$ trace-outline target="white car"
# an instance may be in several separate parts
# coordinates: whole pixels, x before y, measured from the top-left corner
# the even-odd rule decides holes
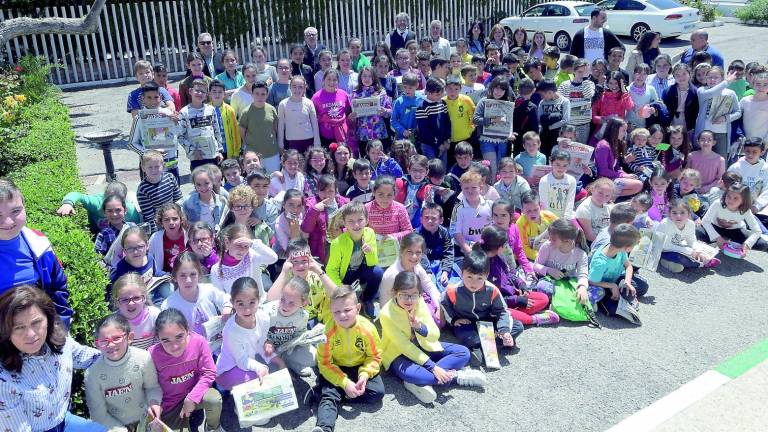
[[[672,0],[605,0],[597,3],[597,7],[606,10],[611,29],[615,34],[630,36],[637,40],[647,31],[652,30],[660,33],[662,38],[675,37],[697,30],[701,12],[697,9],[685,6]]]
[[[547,42],[555,45],[562,51],[568,51],[575,34],[590,23],[590,13],[596,8],[595,4],[582,1],[555,1],[536,5],[528,9],[519,16],[515,16],[502,19],[500,23],[505,29],[510,39],[515,29],[522,27],[527,31],[529,43],[537,30],[545,33]]]

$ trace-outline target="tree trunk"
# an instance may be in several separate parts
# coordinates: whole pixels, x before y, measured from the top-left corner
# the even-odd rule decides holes
[[[20,36],[36,34],[88,34],[93,33],[98,29],[99,17],[107,0],[94,0],[90,10],[84,18],[33,18],[23,17],[6,20],[0,23],[0,46],[14,38]]]

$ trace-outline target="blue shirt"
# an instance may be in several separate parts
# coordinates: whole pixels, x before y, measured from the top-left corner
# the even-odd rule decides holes
[[[127,107],[127,112],[131,112],[134,110],[141,109],[143,105],[141,100],[143,93],[143,89],[140,87],[130,92],[128,96]],[[163,102],[172,101],[172,98],[166,89],[160,86],[159,93]],[[177,110],[181,108],[176,107]]]
[[[724,63],[724,59],[721,53],[710,45],[708,44],[704,49],[707,53],[711,55],[712,59],[713,66],[718,66],[725,69]],[[688,48],[681,57],[680,62],[683,63],[690,64],[690,63],[695,52],[693,48]]]
[[[607,257],[604,253],[608,246],[605,247],[595,252],[589,264],[589,273],[588,280],[594,282],[609,282],[614,283],[624,275],[625,271],[625,263],[628,259],[627,253],[623,251],[619,252],[614,258]]]
[[[531,156],[526,152],[522,152],[514,158],[515,162],[521,165],[523,169],[523,176],[526,177],[530,176],[534,165],[547,165],[546,157],[542,152],[538,152],[536,156]]]
[[[13,269],[13,271],[0,271],[0,293],[15,286],[23,284],[28,284],[37,285],[38,279],[31,251],[26,242],[21,240],[21,234],[15,238],[10,240],[0,240],[0,269]]]

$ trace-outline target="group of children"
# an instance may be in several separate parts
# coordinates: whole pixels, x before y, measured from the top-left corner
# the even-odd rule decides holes
[[[382,367],[400,378],[406,388],[425,404],[436,400],[435,385],[485,386],[487,377],[478,369],[486,360],[477,322],[491,322],[501,349],[515,347],[525,326],[556,324],[562,319],[596,322],[595,310],[631,319],[638,317],[638,301],[649,289],[628,258],[645,231],[667,234],[659,265],[672,272],[717,266],[721,260],[698,246],[709,242],[739,258],[763,242],[768,213],[768,164],[764,159],[764,108],[768,103],[768,70],[753,64],[746,79],[753,94],[733,103],[727,87],[740,79],[735,61],[726,76],[717,66],[709,69],[706,83],[691,92],[690,67],[676,64],[664,95],[657,95],[646,64],[637,65],[627,90],[626,72],[560,55],[556,47],[542,47],[533,55],[488,44],[485,57],[458,54],[459,62],[401,48],[390,63],[385,52],[363,67],[348,51],[340,53],[338,71],[319,53],[321,67],[310,86],[303,68],[295,75],[293,58],[280,60],[266,83],[258,66],[249,64],[214,80],[203,78],[200,58],[189,56],[190,75],[182,84],[184,107],[175,106],[165,83],[155,81],[152,66],[142,60],[135,65],[140,87],[129,98],[129,111],[135,116],[131,144],[141,155],[142,180],[136,192],[141,216],[127,199],[125,187],[113,182],[99,197],[68,194],[59,213],[69,214],[76,203],[86,203],[96,235],[95,247],[110,270],[110,287],[104,295],[114,311],[97,326],[96,345],[104,355],[86,374],[86,393],[92,419],[109,427],[133,427],[155,418],[174,428],[205,423],[210,430],[220,427],[222,397],[234,387],[284,368],[301,377],[317,376],[317,384],[305,402],[317,405],[317,431],[332,431],[341,401],[372,403],[383,399]],[[156,148],[146,128],[148,110],[172,120],[170,147]],[[189,154],[193,192],[182,198],[178,173],[178,144]],[[313,345],[286,345],[317,325],[323,325],[326,342]],[[379,99],[376,114],[356,115],[355,99]],[[595,158],[585,160],[571,150],[575,144],[590,144]],[[688,111],[694,101],[702,113],[693,125]],[[730,130],[743,117],[737,146]],[[458,343],[441,340],[441,331],[452,333]],[[655,77],[665,73],[658,56]]]

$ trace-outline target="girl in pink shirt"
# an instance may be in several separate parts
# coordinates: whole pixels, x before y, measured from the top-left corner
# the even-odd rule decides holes
[[[183,314],[176,309],[171,308],[163,311],[158,315],[155,325],[155,331],[160,342],[150,348],[149,352],[157,371],[158,380],[163,394],[161,405],[162,413],[160,420],[174,430],[187,426],[192,430],[197,430],[205,417],[208,431],[219,429],[222,404],[222,398],[218,391],[211,387],[216,377],[216,369],[208,343],[204,337],[190,331],[187,321]]]
[[[320,136],[322,144],[327,148],[331,142],[348,142],[347,136],[349,131],[347,123],[347,114],[352,112],[350,97],[345,91],[338,88],[339,80],[339,72],[334,69],[329,69],[325,74],[323,78],[323,88],[318,91],[313,95],[312,100],[317,114]],[[356,147],[353,152],[357,153]]]
[[[385,236],[390,235],[399,240],[413,231],[407,210],[404,205],[394,200],[395,185],[394,180],[391,176],[381,176],[376,179],[373,189],[374,193],[374,200],[365,205],[368,215],[368,226],[374,230],[378,236]]]

